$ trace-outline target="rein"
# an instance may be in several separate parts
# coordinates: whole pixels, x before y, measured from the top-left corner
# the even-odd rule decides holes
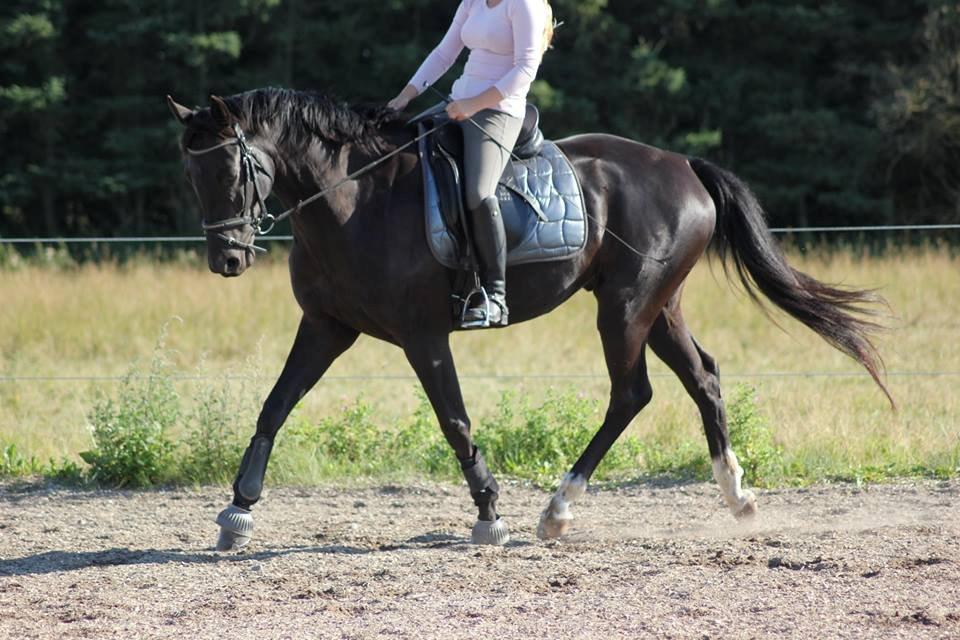
[[[202,221],[201,227],[204,232],[221,231],[249,225],[254,229],[256,235],[266,235],[274,228],[275,224],[299,212],[306,206],[376,167],[449,123],[447,121],[422,133],[390,152],[371,162],[311,196],[299,202],[294,206],[276,215],[270,214],[255,175],[258,171],[268,176],[272,183],[273,178],[253,152],[253,147],[247,143],[245,135],[238,122],[233,124],[235,138],[201,150],[185,149],[191,156],[201,156],[216,150],[236,145],[240,149],[242,171],[240,184],[244,188],[240,214],[232,218],[212,222]],[[256,245],[255,241],[250,243],[242,242],[223,233],[216,233],[217,237],[224,241],[230,246],[265,253],[266,249]],[[246,184],[252,181],[256,200],[249,210],[245,207]]]
[[[455,121],[447,120],[425,131],[397,148],[344,177],[277,215],[270,214],[256,177],[258,171],[268,176],[272,183],[273,178],[253,152],[254,147],[247,143],[245,135],[238,122],[233,124],[234,138],[213,146],[199,150],[185,149],[191,156],[200,156],[222,148],[236,145],[240,149],[242,169],[241,186],[245,187],[248,182],[253,181],[255,200],[248,213],[245,203],[246,191],[244,187],[240,215],[231,218],[209,223],[203,219],[201,227],[205,233],[217,231],[216,237],[226,242],[228,246],[241,248],[252,251],[266,253],[266,249],[255,244],[256,237],[268,234],[276,224],[295,214],[300,213],[301,209],[383,163],[424,138]],[[642,259],[666,265],[666,260],[642,253],[585,210],[586,215],[617,242]],[[249,224],[255,231],[254,241],[247,243],[226,235],[221,231],[241,227]],[[506,149],[496,138],[490,138],[499,146],[516,160],[520,161],[511,149]],[[450,99],[432,87],[429,87],[449,105]],[[483,132],[483,128],[471,118],[466,119]],[[254,213],[254,207],[258,208],[258,212]]]

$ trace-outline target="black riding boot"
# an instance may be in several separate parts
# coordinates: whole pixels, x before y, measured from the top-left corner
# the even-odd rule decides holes
[[[476,328],[488,326],[506,326],[508,322],[508,310],[506,304],[505,278],[507,249],[505,231],[497,197],[488,197],[482,201],[478,208],[470,212],[472,222],[473,238],[479,263],[481,284],[486,294],[486,298],[481,294],[472,295],[465,313],[462,328]]]

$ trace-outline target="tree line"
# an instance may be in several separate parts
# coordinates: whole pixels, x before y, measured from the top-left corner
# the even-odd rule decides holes
[[[544,133],[554,138],[587,131],[609,132],[718,162],[746,177],[767,207],[773,224],[785,226],[960,222],[960,6],[941,0],[552,0],[559,26],[531,96],[542,109]],[[456,0],[353,0],[346,2],[291,0],[209,0],[200,4],[167,0],[6,0],[0,12],[0,236],[61,235],[195,234],[198,226],[195,201],[184,182],[177,147],[179,129],[163,103],[168,92],[183,103],[204,105],[209,94],[232,94],[264,85],[326,90],[350,102],[386,102],[403,85],[444,32],[456,7]],[[466,56],[438,85],[448,89]],[[413,108],[434,102],[429,96],[420,98]]]

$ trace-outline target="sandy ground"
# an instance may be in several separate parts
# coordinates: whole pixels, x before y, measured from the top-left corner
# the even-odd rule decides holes
[[[501,506],[514,538],[505,548],[478,548],[467,543],[474,515],[465,488],[432,484],[340,489],[272,489],[256,509],[256,537],[244,553],[216,553],[214,516],[229,498],[225,489],[136,492],[75,491],[36,486],[0,485],[0,638],[343,638],[960,638],[960,482],[869,486],[820,486],[808,489],[760,492],[761,515],[747,526],[726,514],[714,485],[641,485],[590,492],[574,510],[579,522],[569,538],[543,544],[533,533],[547,494],[516,484],[505,485]]]

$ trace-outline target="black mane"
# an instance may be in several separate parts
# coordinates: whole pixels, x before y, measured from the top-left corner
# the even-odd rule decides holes
[[[277,132],[280,142],[297,150],[305,149],[318,138],[333,145],[354,144],[367,151],[376,152],[382,151],[385,141],[383,137],[385,127],[402,121],[401,115],[383,105],[349,105],[326,93],[314,91],[298,91],[273,87],[254,90],[224,98],[225,103],[248,133],[255,134],[268,128]]]

